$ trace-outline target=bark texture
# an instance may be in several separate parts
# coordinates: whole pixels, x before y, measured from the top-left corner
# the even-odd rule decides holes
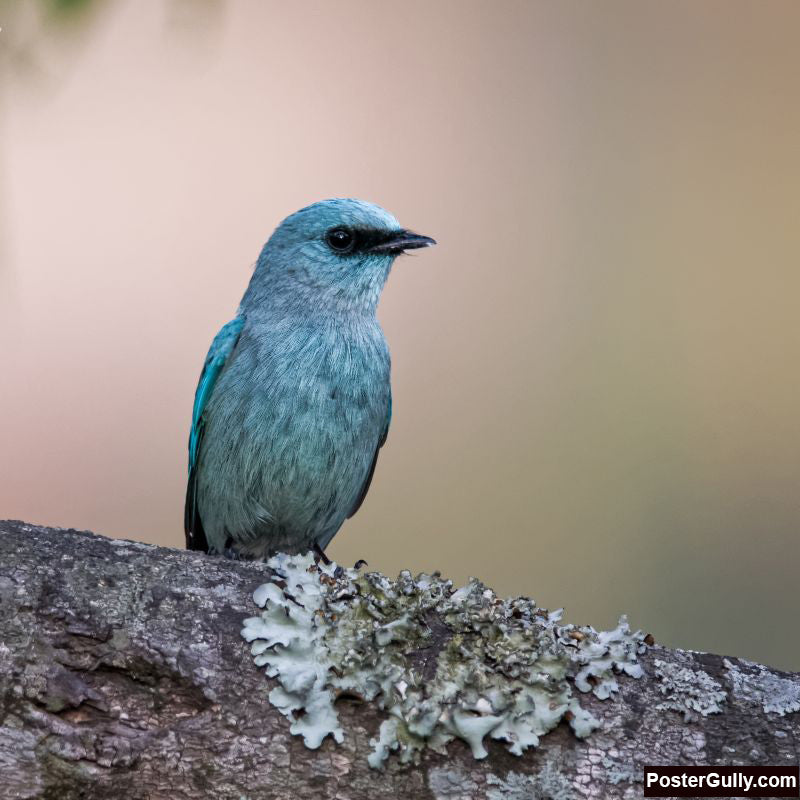
[[[640,658],[646,675],[639,680],[620,676],[620,693],[605,701],[583,694],[581,700],[603,725],[582,741],[564,723],[543,738],[540,746],[518,758],[493,742],[487,759],[475,760],[466,744],[453,741],[445,756],[427,752],[419,766],[402,765],[390,757],[384,770],[371,770],[366,759],[384,714],[370,704],[344,697],[337,705],[348,734],[341,745],[327,739],[318,750],[308,750],[266,697],[274,684],[255,665],[240,632],[243,619],[258,613],[251,592],[268,578],[267,566],[100,537],[86,532],[42,528],[18,522],[0,522],[0,798],[51,798],[55,800],[178,800],[204,798],[219,800],[315,799],[364,800],[380,797],[415,800],[552,800],[642,797],[643,764],[797,764],[800,747],[800,675],[783,673],[737,659],[652,646]],[[433,637],[448,635],[434,624]],[[420,665],[425,669],[427,653],[419,652]]]

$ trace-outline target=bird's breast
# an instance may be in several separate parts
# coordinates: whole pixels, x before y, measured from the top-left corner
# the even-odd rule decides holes
[[[236,362],[224,377],[232,393],[240,398],[241,440],[250,448],[257,448],[263,459],[286,473],[297,475],[302,472],[310,479],[332,469],[359,472],[372,457],[385,425],[389,399],[389,353],[376,321],[369,325],[302,324],[279,326],[277,330],[245,330]]]
[[[204,507],[225,518],[228,530],[254,534],[268,524],[271,530],[318,532],[336,528],[351,511],[363,487],[386,424],[389,400],[389,355],[380,331],[331,330],[329,326],[289,326],[276,330],[245,327],[231,362],[222,374],[208,407],[202,467],[204,486]]]

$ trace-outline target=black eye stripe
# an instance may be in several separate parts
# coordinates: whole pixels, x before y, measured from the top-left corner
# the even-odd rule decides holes
[[[341,226],[329,230],[325,236],[325,241],[332,250],[339,254],[346,254],[354,252],[363,252],[392,240],[397,235],[397,231],[391,231],[384,229],[359,228],[354,229]]]

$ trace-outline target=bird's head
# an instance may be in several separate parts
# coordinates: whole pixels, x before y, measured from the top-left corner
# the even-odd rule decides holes
[[[246,300],[256,303],[277,295],[294,304],[318,304],[345,310],[374,311],[383,287],[395,258],[405,251],[435,244],[434,240],[403,228],[391,214],[376,205],[356,199],[329,199],[306,207],[286,218],[273,233],[261,252]]]

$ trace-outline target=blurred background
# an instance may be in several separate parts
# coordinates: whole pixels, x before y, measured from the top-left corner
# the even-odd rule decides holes
[[[334,540],[328,554],[345,564],[362,558],[381,571],[440,569],[459,583],[475,574],[502,594],[524,594],[551,608],[565,606],[568,621],[611,627],[622,612],[664,644],[716,651],[797,670],[800,437],[800,102],[800,4],[775,0],[581,1],[263,2],[259,0],[32,0],[0,1],[0,453],[0,516],[181,547],[188,428],[195,385],[210,339],[234,313],[262,244],[284,215],[329,196],[356,196],[382,204],[408,226],[439,239],[438,248],[397,261],[379,312],[393,355],[394,419],[367,502]]]

